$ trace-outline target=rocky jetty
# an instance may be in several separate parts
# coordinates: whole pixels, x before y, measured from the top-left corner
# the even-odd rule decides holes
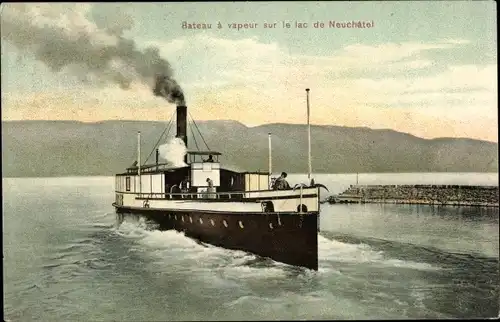
[[[499,188],[496,186],[476,186],[454,185],[351,185],[348,189],[339,195],[328,199],[328,203],[387,203],[410,204],[452,205],[457,206],[472,206],[499,207]]]

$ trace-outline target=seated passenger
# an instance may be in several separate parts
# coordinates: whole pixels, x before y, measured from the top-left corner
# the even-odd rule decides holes
[[[291,189],[290,185],[288,183],[285,178],[287,177],[287,173],[286,172],[282,172],[280,176],[275,181],[273,186],[273,190],[282,190]]]

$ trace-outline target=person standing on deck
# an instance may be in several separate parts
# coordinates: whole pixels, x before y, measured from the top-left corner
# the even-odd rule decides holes
[[[185,177],[184,180],[181,181],[180,186],[181,193],[187,193],[189,188],[189,182],[188,177]],[[184,195],[182,195],[182,198],[186,198],[186,196]]]
[[[207,190],[208,196],[208,198],[213,199],[215,199],[216,198],[214,185],[212,180],[209,178],[207,178],[206,181],[208,186]]]

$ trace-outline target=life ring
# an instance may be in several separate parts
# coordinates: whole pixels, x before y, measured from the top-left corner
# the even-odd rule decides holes
[[[307,212],[308,210],[306,205],[302,204],[298,206],[297,207],[297,212]]]

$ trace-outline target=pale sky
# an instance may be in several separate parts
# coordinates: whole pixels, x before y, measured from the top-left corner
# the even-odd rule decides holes
[[[170,120],[174,105],[152,94],[151,84],[143,81],[133,82],[127,91],[112,82],[102,82],[90,73],[84,83],[80,66],[68,66],[59,70],[51,69],[35,58],[37,42],[60,35],[50,31],[35,36],[28,33],[17,36],[17,45],[10,40],[9,25],[14,20],[37,30],[55,28],[77,42],[82,35],[87,35],[96,46],[112,43],[117,36],[110,27],[125,29],[123,37],[134,41],[141,51],[149,46],[157,46],[161,55],[171,63],[175,78],[184,91],[190,113],[196,120],[233,119],[250,126],[268,123],[306,123],[306,103],[305,88],[311,88],[311,123],[318,124],[392,129],[425,138],[446,137],[467,137],[498,142],[496,6],[495,2],[424,1],[385,2],[304,2],[209,3],[99,4],[29,4],[14,12],[11,4],[2,4],[2,120],[78,120],[88,122],[116,119],[125,120]],[[374,22],[372,28],[328,28],[330,21],[342,22],[355,21]],[[183,22],[212,24],[212,29],[202,30],[182,29]],[[227,28],[230,23],[258,23],[256,28],[238,30]],[[295,21],[308,23],[308,28],[295,28]],[[264,29],[264,23],[278,24],[275,29]],[[314,28],[313,22],[325,23],[325,28]],[[289,21],[292,28],[282,28],[282,21]],[[20,43],[29,45],[18,49]],[[216,28],[219,21],[223,28]]]

